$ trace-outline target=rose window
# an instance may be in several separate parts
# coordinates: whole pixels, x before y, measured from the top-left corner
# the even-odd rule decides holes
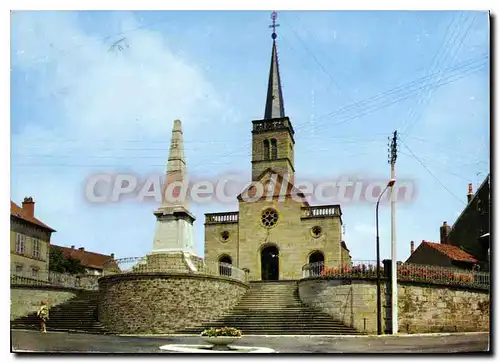
[[[264,211],[261,216],[261,221],[263,226],[267,228],[271,228],[271,227],[275,226],[278,220],[278,213],[275,209],[269,208]]]
[[[222,232],[221,232],[220,236],[221,240],[225,242],[229,240],[229,235],[230,235],[228,231],[224,231]]]
[[[322,232],[322,230],[320,226],[313,226],[311,230],[312,236],[316,238],[320,236]]]

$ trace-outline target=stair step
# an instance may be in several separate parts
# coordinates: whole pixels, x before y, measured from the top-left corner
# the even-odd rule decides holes
[[[49,312],[49,319],[47,322],[47,331],[53,331],[76,332],[106,334],[110,333],[97,321],[97,314],[99,294],[92,292],[86,292],[81,295],[51,308]],[[11,321],[11,328],[18,329],[40,330],[40,321],[36,314],[30,314]]]
[[[242,330],[243,334],[270,335],[347,335],[362,334],[353,328],[346,326],[332,317],[322,312],[304,305],[299,297],[297,281],[275,281],[271,282],[250,282],[250,288],[235,308],[223,314],[216,320],[186,329],[180,330],[179,333],[199,334],[202,330],[212,327],[218,327],[231,326]]]

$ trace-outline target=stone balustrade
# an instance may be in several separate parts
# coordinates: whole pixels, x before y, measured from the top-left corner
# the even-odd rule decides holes
[[[206,214],[205,217],[205,224],[210,224],[231,223],[238,223],[239,216],[239,212],[225,212],[221,213],[216,213]]]
[[[341,216],[340,207],[339,205],[328,205],[324,206],[316,206],[302,207],[302,214],[301,218],[318,218],[337,217]]]

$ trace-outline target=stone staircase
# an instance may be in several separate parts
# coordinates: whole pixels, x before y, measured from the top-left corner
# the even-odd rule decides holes
[[[85,291],[64,303],[51,307],[49,314],[49,319],[47,322],[47,331],[53,331],[76,332],[102,334],[108,333],[106,329],[98,322],[97,311],[98,307],[99,295],[99,291]],[[40,321],[35,312],[26,316],[11,321],[11,328],[14,329],[40,330]]]
[[[282,281],[250,282],[250,289],[235,308],[217,320],[176,332],[182,334],[200,334],[203,329],[213,327],[234,327],[240,329],[246,335],[356,335],[362,334],[352,328],[348,327],[335,320],[330,316],[317,310],[304,305],[299,299],[297,281]]]

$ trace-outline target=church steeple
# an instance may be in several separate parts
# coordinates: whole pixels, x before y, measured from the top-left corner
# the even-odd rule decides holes
[[[258,180],[264,172],[270,170],[286,178],[293,183],[294,177],[294,132],[291,121],[285,115],[276,44],[276,28],[278,25],[276,22],[277,15],[274,11],[271,16],[273,23],[270,27],[273,28],[272,38],[273,42],[266,103],[265,114],[263,120],[256,120],[252,121],[253,126],[252,133],[252,181]]]
[[[276,42],[277,35],[276,32],[276,27],[280,26],[276,22],[277,15],[276,12],[273,12],[271,18],[273,20],[273,24],[269,26],[273,28],[272,38],[273,40],[271,62],[269,74],[268,87],[264,119],[282,118],[285,117],[284,105],[282,91],[279,69]]]

